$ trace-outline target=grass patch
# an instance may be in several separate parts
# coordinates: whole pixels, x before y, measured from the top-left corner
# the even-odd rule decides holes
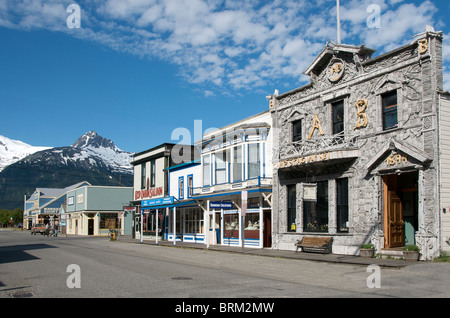
[[[440,256],[433,259],[434,262],[450,262],[450,254],[449,256],[446,252],[442,252]]]

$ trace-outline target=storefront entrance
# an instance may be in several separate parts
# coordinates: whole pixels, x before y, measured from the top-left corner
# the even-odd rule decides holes
[[[88,235],[94,235],[94,220],[93,218],[89,218],[88,221]]]
[[[418,172],[411,172],[399,175],[395,174],[387,175],[383,176],[384,219],[385,239],[385,248],[395,248],[415,244],[415,233],[418,229]]]

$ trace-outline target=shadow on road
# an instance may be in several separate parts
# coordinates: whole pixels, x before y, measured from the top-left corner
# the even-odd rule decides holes
[[[26,252],[26,251],[39,249],[51,248],[55,248],[57,247],[46,244],[28,244],[26,245],[17,245],[0,247],[0,264],[18,262],[38,259],[40,259]]]

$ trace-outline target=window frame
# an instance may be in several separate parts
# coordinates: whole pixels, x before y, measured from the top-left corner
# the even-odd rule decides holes
[[[141,189],[146,189],[146,163],[142,163],[141,166]]]
[[[298,120],[293,120],[291,123],[291,141],[294,142],[301,142],[303,139],[303,123],[302,119],[296,119]]]
[[[259,177],[261,177],[261,157],[260,159],[261,153],[261,147],[260,143],[249,143],[247,149],[247,163],[246,161],[247,167],[248,179],[255,179]],[[256,162],[252,162],[251,153],[250,151],[251,147],[255,147],[255,145],[257,150],[256,152],[257,156],[256,154],[257,161]],[[257,175],[251,175],[251,165],[254,165],[258,167],[257,170]]]
[[[178,179],[178,198],[180,199],[184,199],[184,176],[180,176]]]
[[[399,127],[398,114],[398,109],[399,101],[398,90],[396,89],[392,89],[394,90],[387,91],[380,94],[381,104],[382,126],[382,131],[386,131],[397,128]],[[386,114],[390,114],[395,112],[396,122],[393,126],[389,126],[389,128],[386,124]],[[395,104],[387,105],[385,105],[385,100],[391,96],[389,95],[394,95],[395,93],[395,98],[396,102]],[[388,109],[391,108],[393,109],[386,111],[386,109]]]
[[[287,232],[296,232],[297,214],[297,185],[295,184],[290,184],[292,185],[287,185],[286,189],[287,193],[286,197],[287,199]]]

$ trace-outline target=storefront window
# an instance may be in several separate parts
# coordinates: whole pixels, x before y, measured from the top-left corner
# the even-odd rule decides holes
[[[343,233],[349,232],[348,223],[349,218],[348,215],[348,178],[345,178],[336,180],[337,190],[337,231]]]
[[[304,232],[328,232],[328,181],[317,182],[317,201],[303,201]]]
[[[239,238],[239,215],[236,211],[236,213],[228,213],[224,215],[224,228],[225,226],[224,233],[224,237],[227,238]]]
[[[295,184],[293,185],[289,185],[287,191],[288,189],[288,212],[287,219],[288,227],[287,231],[290,232],[295,232],[296,230],[296,186]]]
[[[143,226],[143,231],[149,233],[153,232],[152,233],[156,232],[156,214],[155,210],[151,210],[153,211],[149,213],[144,213]],[[158,213],[158,225],[159,231],[157,232],[161,232],[162,224],[162,213]]]
[[[185,214],[185,233],[194,234],[203,232],[203,212],[199,210],[188,210]]]
[[[259,213],[247,213],[245,217],[244,226],[244,235],[246,239],[259,239],[260,235],[260,226]]]
[[[114,229],[118,228],[118,219],[116,214],[101,214],[100,219],[100,229]]]

